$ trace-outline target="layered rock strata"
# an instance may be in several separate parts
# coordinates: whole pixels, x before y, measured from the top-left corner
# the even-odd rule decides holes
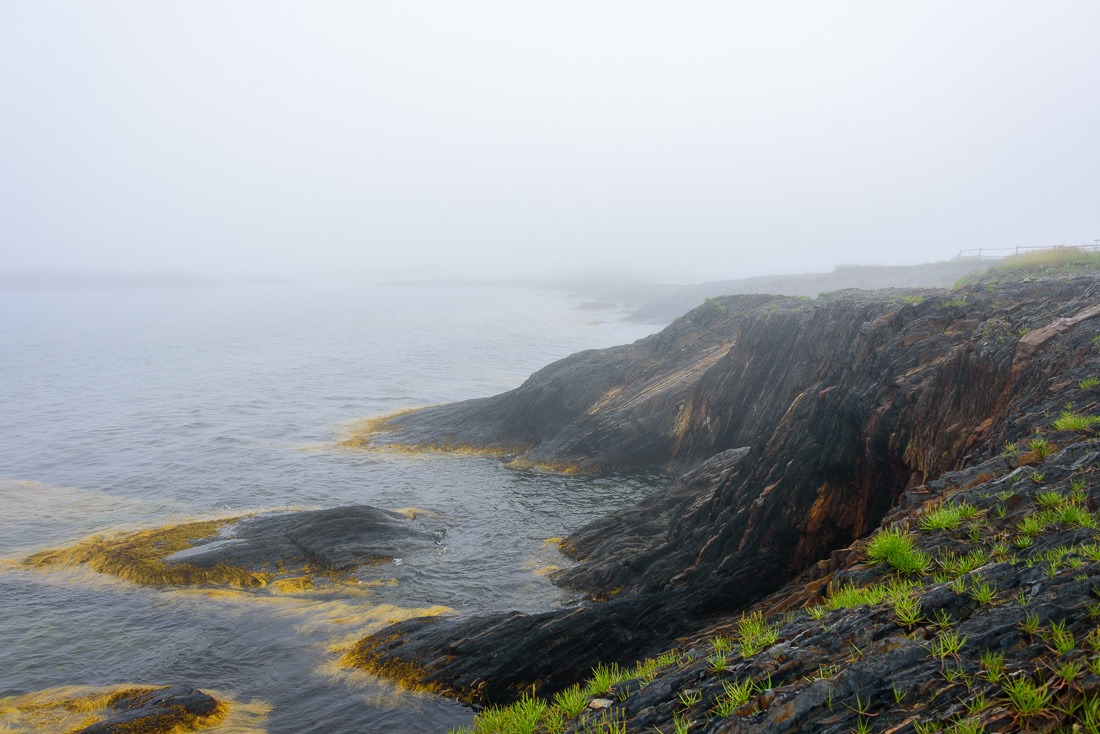
[[[948,292],[843,292],[812,299],[741,295],[708,302],[660,333],[631,345],[575,355],[537,372],[522,387],[497,397],[432,408],[392,418],[372,440],[435,447],[461,446],[514,452],[529,463],[586,469],[655,469],[688,474],[633,507],[600,519],[567,538],[562,548],[580,563],[555,579],[605,602],[540,615],[502,614],[482,618],[405,622],[360,642],[357,661],[365,667],[477,702],[507,701],[532,688],[551,691],[585,675],[596,663],[629,663],[760,599],[835,550],[869,533],[904,494],[942,475],[992,457],[1006,441],[1026,442],[1030,434],[1056,416],[1081,379],[1100,373],[1098,280],[1084,276],[974,285]]]

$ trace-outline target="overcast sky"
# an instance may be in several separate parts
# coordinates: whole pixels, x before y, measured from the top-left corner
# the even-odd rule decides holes
[[[219,277],[507,276],[617,267],[688,280],[828,269],[839,263],[913,263],[949,258],[962,248],[1073,243],[1100,238],[1100,2],[830,2],[554,1],[230,2],[0,0],[0,271],[49,268],[196,273]]]

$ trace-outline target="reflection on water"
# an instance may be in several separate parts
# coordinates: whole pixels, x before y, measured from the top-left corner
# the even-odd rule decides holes
[[[307,287],[164,293],[0,294],[0,379],[5,387],[0,456],[0,486],[0,597],[0,696],[19,696],[66,686],[181,683],[230,697],[246,713],[249,702],[267,702],[271,710],[240,724],[280,732],[438,732],[471,719],[468,709],[437,697],[408,693],[337,664],[345,646],[372,630],[411,615],[509,608],[537,610],[568,602],[544,577],[547,569],[565,562],[546,541],[643,493],[651,483],[639,478],[572,478],[504,468],[494,460],[440,455],[391,455],[341,450],[335,445],[343,428],[362,418],[406,407],[495,393],[519,384],[534,368],[579,349],[631,341],[650,329],[616,322],[578,325],[572,302],[553,294],[507,290],[397,288],[340,290]],[[323,508],[349,504],[431,513],[448,531],[442,546],[388,565],[363,584],[286,584],[255,591],[141,587],[78,567],[33,571],[10,562],[42,549],[66,546],[99,532],[138,529],[277,508]]]

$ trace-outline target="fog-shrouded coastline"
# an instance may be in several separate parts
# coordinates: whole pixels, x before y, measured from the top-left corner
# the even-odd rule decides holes
[[[0,291],[81,290],[152,290],[208,288],[220,286],[247,285],[294,285],[303,283],[299,280],[271,278],[253,278],[228,280],[187,273],[136,273],[64,270],[33,270],[29,271],[0,271]]]
[[[504,703],[532,692],[551,697],[601,664],[633,665],[642,684],[582,694],[632,726],[671,726],[691,712],[696,728],[723,733],[740,719],[714,716],[724,689],[690,662],[701,655],[696,643],[668,658],[676,644],[760,603],[798,615],[836,584],[859,575],[860,541],[884,517],[931,510],[952,493],[1042,464],[1028,453],[993,459],[1002,446],[1050,433],[1050,479],[1074,483],[1065,521],[1088,531],[1096,356],[1095,253],[1074,250],[1050,256],[1075,260],[1038,270],[937,264],[921,269],[836,268],[832,273],[725,282],[725,288],[806,289],[858,277],[916,279],[964,272],[952,288],[912,287],[785,296],[758,294],[711,297],[661,331],[637,321],[646,287],[662,313],[718,284],[690,287],[569,280],[486,284],[465,282],[236,288],[237,283],[0,289],[6,422],[0,429],[0,493],[7,509],[0,523],[0,632],[16,643],[0,652],[0,721],[11,731],[110,731],[137,719],[213,731],[438,731],[470,724],[474,705]],[[778,694],[756,682],[762,701],[780,695],[809,722],[827,719],[816,698],[784,678]],[[671,696],[686,674],[709,696],[706,712]],[[746,671],[769,678],[780,669],[746,655]],[[790,720],[776,712],[763,730],[788,731]],[[611,723],[573,715],[575,732]],[[1047,424],[1056,403],[1073,427]],[[762,722],[759,705],[740,714],[751,728]],[[816,647],[798,665],[832,654]],[[833,550],[849,562],[821,565]],[[871,690],[851,682],[841,695]],[[803,629],[806,644],[826,644]]]
[[[607,270],[600,273],[501,281],[397,281],[407,285],[430,285],[434,283],[475,284],[485,287],[505,287],[516,286],[554,289],[576,294],[590,299],[590,305],[615,305],[630,309],[629,319],[642,323],[667,324],[709,298],[727,295],[761,293],[780,295],[813,296],[827,292],[848,289],[913,288],[949,288],[962,278],[985,271],[1000,261],[999,257],[959,257],[946,261],[908,265],[839,265],[829,271],[793,273],[712,280],[693,283],[669,282],[626,271]]]
[[[622,309],[596,314],[577,309],[584,299],[540,289],[395,286],[349,287],[303,284],[283,288],[159,288],[8,290],[0,293],[0,374],[4,419],[0,425],[0,559],[0,637],[0,702],[72,686],[185,685],[230,702],[229,726],[245,726],[234,710],[258,731],[437,732],[469,720],[469,709],[433,696],[408,694],[339,666],[340,646],[363,630],[428,610],[472,611],[499,608],[552,608],[569,600],[544,574],[565,562],[548,540],[647,492],[653,483],[645,477],[569,477],[506,469],[491,459],[355,452],[336,446],[356,420],[402,408],[491,394],[518,385],[532,370],[579,350],[633,341],[653,329],[624,321]],[[356,589],[318,576],[312,590],[271,584],[262,589],[141,585],[67,564],[27,568],[21,561],[37,551],[70,547],[94,536],[291,508],[320,509],[365,504],[389,510],[419,509],[444,538],[371,568]],[[5,721],[20,731],[47,731],[8,708]]]
[[[1030,731],[1035,723],[1083,731],[1093,728],[1099,688],[1094,601],[1100,569],[1100,302],[1100,254],[1090,247],[1021,254],[945,289],[848,290],[811,297],[744,295],[712,298],[659,333],[630,345],[577,354],[541,369],[517,389],[489,398],[407,411],[365,425],[356,445],[496,455],[516,466],[539,466],[572,473],[658,468],[680,476],[624,509],[601,516],[562,540],[561,549],[578,564],[553,574],[554,581],[589,597],[580,608],[406,620],[366,636],[353,648],[355,665],[412,688],[440,691],[477,705],[515,703],[479,715],[472,732],[500,731],[536,716],[531,732],[701,731],[713,734],[740,732],[865,731],[871,718],[893,731]]]

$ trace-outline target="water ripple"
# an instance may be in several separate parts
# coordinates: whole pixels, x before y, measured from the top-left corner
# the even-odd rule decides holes
[[[254,597],[217,597],[143,588],[77,571],[0,570],[0,690],[0,696],[65,685],[179,682],[271,702],[269,730],[436,732],[469,721],[469,710],[439,698],[408,695],[335,669],[330,645],[360,628],[334,621],[368,615],[372,604],[445,605],[464,612],[509,608],[542,610],[563,602],[561,592],[535,571],[562,561],[543,543],[648,490],[652,483],[643,478],[568,478],[507,470],[494,460],[445,456],[392,456],[332,450],[342,425],[399,408],[474,397],[516,387],[533,370],[577,350],[631,341],[650,329],[621,322],[579,326],[570,311],[578,301],[542,291],[461,288],[229,288],[180,293],[0,293],[0,372],[4,385],[0,461],[0,558],[21,557],[32,550],[72,543],[90,534],[277,507],[329,507],[344,504],[431,508],[447,526],[445,545],[382,570],[399,582],[361,597],[260,602]]]

